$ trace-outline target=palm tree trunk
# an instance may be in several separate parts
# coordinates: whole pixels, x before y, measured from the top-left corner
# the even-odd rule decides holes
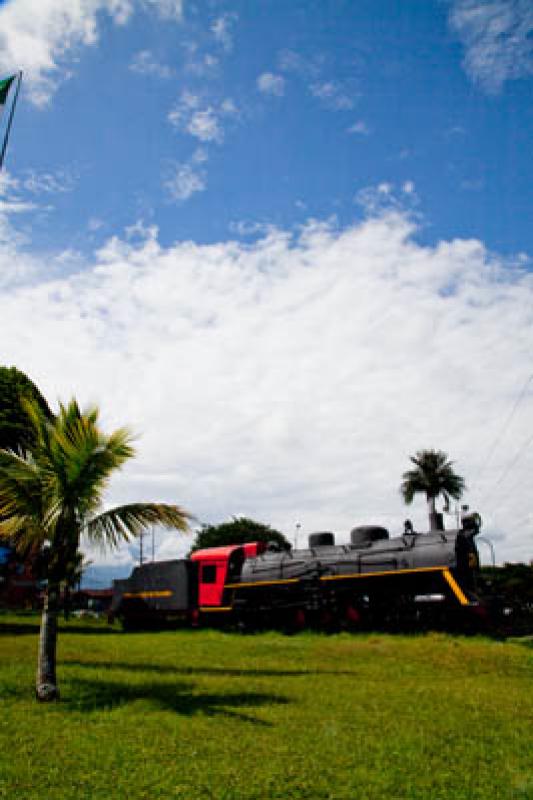
[[[64,588],[63,597],[63,614],[65,621],[68,621],[70,617],[70,613],[71,597],[70,587],[68,583],[66,583]]]
[[[57,631],[57,619],[59,600],[59,586],[49,584],[46,591],[42,613],[39,643],[38,662],[36,681],[36,696],[39,701],[47,702],[59,699],[59,692],[56,680],[56,653]]]
[[[429,527],[430,531],[434,531],[438,529],[436,518],[436,510],[435,497],[430,496],[426,494],[428,506],[429,523]]]
[[[428,507],[429,515],[429,522],[430,532],[439,531],[444,531],[443,514],[436,511],[436,498],[427,496]]]

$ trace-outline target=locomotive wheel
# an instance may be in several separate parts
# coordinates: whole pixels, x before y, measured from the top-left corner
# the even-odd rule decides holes
[[[304,608],[297,608],[289,610],[282,626],[283,632],[288,635],[292,635],[301,632],[307,625],[308,620]]]
[[[346,630],[354,632],[360,630],[361,630],[363,621],[361,612],[354,605],[348,604],[344,610],[343,621],[343,626]]]

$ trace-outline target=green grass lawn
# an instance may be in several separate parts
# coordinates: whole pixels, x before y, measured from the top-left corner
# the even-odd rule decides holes
[[[302,634],[291,638],[275,633],[247,636],[210,631],[190,631],[126,634],[100,623],[62,623],[59,642],[60,704],[39,706],[33,697],[37,636],[37,618],[0,616],[0,797],[27,800],[123,798],[129,800],[164,798],[235,800],[242,798],[426,799],[533,798],[533,648],[518,644],[433,634],[419,637]]]

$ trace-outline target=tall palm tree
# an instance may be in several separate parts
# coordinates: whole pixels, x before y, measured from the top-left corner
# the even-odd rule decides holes
[[[132,503],[101,512],[103,497],[111,474],[134,456],[131,433],[123,427],[106,436],[98,424],[99,410],[95,407],[82,412],[74,398],[66,405],[60,405],[59,413],[50,420],[40,410],[36,403],[28,401],[25,406],[34,435],[35,447],[22,454],[7,450],[0,450],[0,539],[8,539],[20,552],[37,554],[44,565],[46,585],[41,623],[36,684],[36,695],[39,700],[53,700],[59,697],[56,675],[57,616],[61,583],[68,580],[83,535],[89,543],[114,547],[156,524],[184,531],[188,529],[189,514],[179,506],[154,503]]]
[[[406,503],[411,505],[416,494],[423,493],[427,498],[430,526],[431,530],[436,528],[436,511],[435,502],[438,497],[442,495],[448,508],[450,498],[459,499],[466,488],[464,479],[453,471],[453,463],[443,451],[430,449],[418,451],[415,456],[410,456],[410,460],[416,466],[403,474],[403,480],[400,490]]]

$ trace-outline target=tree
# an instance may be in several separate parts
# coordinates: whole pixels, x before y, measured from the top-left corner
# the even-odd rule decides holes
[[[257,541],[266,542],[274,542],[282,549],[289,550],[291,546],[283,534],[267,525],[245,517],[233,517],[231,521],[226,522],[215,525],[203,525],[198,532],[192,547],[191,552],[199,549]]]
[[[464,479],[453,471],[453,462],[449,461],[446,453],[431,449],[418,451],[415,456],[410,456],[410,460],[416,466],[403,474],[403,480],[400,489],[406,504],[411,504],[418,493],[425,494],[427,501],[431,530],[437,529],[435,500],[442,495],[448,507],[450,497],[459,500],[466,488]]]
[[[71,579],[82,535],[91,543],[113,547],[155,524],[184,531],[188,528],[189,515],[179,506],[154,503],[133,503],[101,512],[101,506],[110,476],[134,455],[131,433],[123,427],[106,436],[99,426],[99,410],[95,407],[82,412],[74,399],[67,405],[60,405],[59,414],[48,420],[36,402],[26,401],[26,410],[31,424],[34,443],[33,450],[20,453],[0,449],[0,539],[9,539],[18,550],[38,549],[46,578],[40,633],[36,688],[38,700],[51,700],[59,698],[56,674],[57,617],[61,584]]]
[[[15,367],[0,366],[0,448],[22,451],[32,448],[35,444],[33,430],[24,406],[24,400],[36,401],[43,414],[49,419],[53,418],[48,404],[37,387],[29,377]],[[21,562],[33,563],[32,552],[20,553]],[[9,548],[9,561],[13,563],[14,555],[13,550]],[[9,583],[9,578],[5,585]]]
[[[84,573],[93,562],[87,559],[83,553],[78,550],[74,555],[73,561],[66,566],[65,577],[61,587],[63,592],[63,611],[65,620],[69,620],[71,607],[71,596],[74,591],[80,591],[82,578]]]
[[[15,367],[0,366],[0,448],[18,450],[30,449],[34,444],[34,437],[33,428],[24,407],[24,400],[32,400],[37,403],[42,412],[48,419],[52,419],[52,414],[46,401],[31,379]]]

